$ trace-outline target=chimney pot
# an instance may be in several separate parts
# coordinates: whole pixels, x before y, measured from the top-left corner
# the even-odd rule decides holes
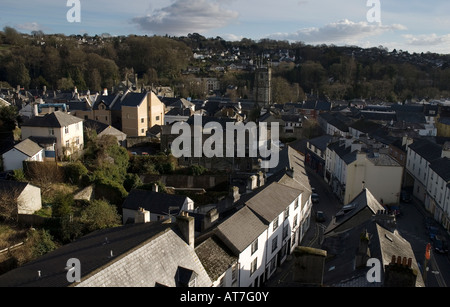
[[[395,264],[396,260],[396,256],[394,254],[391,259],[391,264]]]
[[[402,261],[402,257],[400,256],[398,256],[397,259],[397,264],[400,265],[401,265]]]
[[[410,269],[412,266],[412,258],[410,258],[409,257],[408,262],[407,264]]]

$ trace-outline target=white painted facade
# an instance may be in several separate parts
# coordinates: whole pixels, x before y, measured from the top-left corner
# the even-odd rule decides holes
[[[83,123],[81,120],[80,122],[70,125],[66,127],[57,128],[41,127],[30,127],[26,126],[22,127],[22,139],[28,138],[32,136],[39,137],[56,137],[56,147],[57,155],[60,156],[65,154],[70,155],[78,151],[83,149],[84,145],[83,128]]]
[[[20,169],[24,168],[23,167],[23,162],[26,161],[35,161],[42,162],[44,159],[44,151],[43,149],[32,157],[30,157],[15,148],[12,148],[12,149],[6,152],[2,155],[3,161],[3,167],[4,171],[10,171]]]
[[[17,200],[18,204],[18,214],[33,214],[37,211],[39,211],[42,207],[41,193],[41,189],[35,186],[28,184],[19,196]]]

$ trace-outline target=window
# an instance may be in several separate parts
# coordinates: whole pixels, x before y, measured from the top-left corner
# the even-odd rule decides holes
[[[48,132],[49,130],[49,135],[52,136],[54,136],[55,135],[54,130],[53,128],[49,128]]]
[[[145,133],[145,129],[141,129],[141,133]]]
[[[276,268],[276,257],[275,257],[271,260],[270,265],[270,272],[274,272]]]
[[[273,231],[274,231],[278,228],[279,224],[278,225],[279,221],[278,216],[273,222]]]
[[[145,121],[145,119],[143,118],[141,118],[141,123],[144,123]]]
[[[278,245],[278,236],[276,236],[272,241],[272,252],[273,252],[277,249]]]
[[[234,264],[232,268],[232,281],[235,282],[233,281],[237,280],[238,266],[237,264]]]
[[[76,137],[76,141],[75,142],[78,147],[80,144],[80,138],[78,137]]]
[[[284,213],[284,219],[286,220],[289,216],[289,208],[288,206]]]
[[[160,116],[156,116],[156,121],[159,121],[160,120]]]
[[[289,228],[289,224],[286,224],[283,229],[283,240],[288,236]]]
[[[294,210],[298,208],[300,199],[298,197],[295,201],[294,206]]]
[[[256,272],[257,268],[257,257],[252,261],[250,271],[250,275],[252,275]]]
[[[67,140],[65,144],[66,148],[69,148],[70,146],[70,142],[68,141]]]
[[[258,249],[258,239],[257,239],[252,243],[251,248],[251,254],[253,255]]]
[[[68,134],[69,132],[69,127],[67,127],[69,126],[65,127],[65,134]]]
[[[294,217],[293,226],[293,228],[297,227],[298,221],[298,215],[297,213]]]

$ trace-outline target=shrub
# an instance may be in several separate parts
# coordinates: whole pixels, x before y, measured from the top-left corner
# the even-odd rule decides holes
[[[81,162],[77,161],[72,163],[67,164],[64,168],[65,179],[70,183],[75,185],[79,185],[83,182],[82,179],[84,176],[88,175],[89,171],[88,170]]]
[[[121,219],[114,205],[110,205],[107,201],[101,200],[97,200],[92,202],[89,206],[84,209],[81,214],[81,220],[86,226],[88,231],[92,232],[92,231],[109,228],[116,227],[121,224]]]

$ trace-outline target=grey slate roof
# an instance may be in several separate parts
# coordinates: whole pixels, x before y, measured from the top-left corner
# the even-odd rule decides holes
[[[433,171],[437,173],[437,175],[441,177],[445,182],[449,182],[450,180],[450,159],[446,157],[444,157],[433,161],[430,165],[430,167]]]
[[[270,224],[273,220],[286,210],[287,207],[295,200],[296,200],[303,191],[295,188],[289,187],[279,183],[275,182],[268,186],[245,203],[247,206],[265,221],[266,224]]]
[[[410,146],[409,144],[409,148],[425,159],[429,162],[431,162],[441,157],[442,153],[442,147],[439,145],[425,139],[416,139]]]
[[[37,116],[30,119],[22,124],[22,126],[27,127],[40,127],[59,128],[69,126],[83,121],[82,119],[68,114],[60,111],[58,111],[42,116]]]
[[[43,150],[40,146],[31,140],[30,139],[26,139],[14,146],[14,148],[18,150],[29,157],[31,157]]]
[[[194,251],[180,237],[177,225],[160,222],[129,225],[95,232],[45,255],[32,262],[0,276],[0,286],[9,287],[64,287],[73,286],[67,281],[65,268],[69,258],[78,258],[81,263],[81,283],[77,286],[106,287],[154,287],[156,283],[167,286],[176,286],[175,276],[179,267],[191,270],[198,275],[198,286],[206,287],[211,285],[211,281],[206,273]],[[38,271],[41,271],[41,278],[38,279]]]
[[[146,190],[141,190],[135,189],[130,192],[128,196],[121,207],[125,209],[138,210],[139,208],[143,208],[151,213],[167,215],[169,211],[169,207],[179,207],[180,211],[187,198],[186,196],[174,195],[150,191]],[[179,210],[171,210],[171,214],[177,215],[179,212]]]
[[[249,246],[269,227],[263,223],[248,207],[244,207],[235,213],[217,227],[217,234],[220,239],[232,249],[233,253],[237,256]]]
[[[141,104],[147,95],[147,93],[145,92],[143,93],[128,93],[120,104],[122,106],[136,107],[141,105]],[[116,102],[115,106],[117,104]]]
[[[325,135],[323,136],[322,136],[309,140],[309,143],[313,145],[317,148],[321,150],[321,151],[325,151],[327,146],[333,138],[333,137],[329,135]]]
[[[200,244],[195,248],[196,253],[209,276],[213,281],[217,280],[223,273],[235,263],[236,263],[238,258],[234,256],[230,249],[225,246],[216,236],[212,236]]]
[[[348,204],[343,207],[342,210],[337,213],[328,226],[325,232],[326,234],[334,231],[349,221],[360,213],[364,210],[368,209],[372,214],[376,214],[380,210],[385,210],[385,208],[377,201],[373,195],[368,189],[365,189]],[[348,211],[346,211],[348,207]]]

